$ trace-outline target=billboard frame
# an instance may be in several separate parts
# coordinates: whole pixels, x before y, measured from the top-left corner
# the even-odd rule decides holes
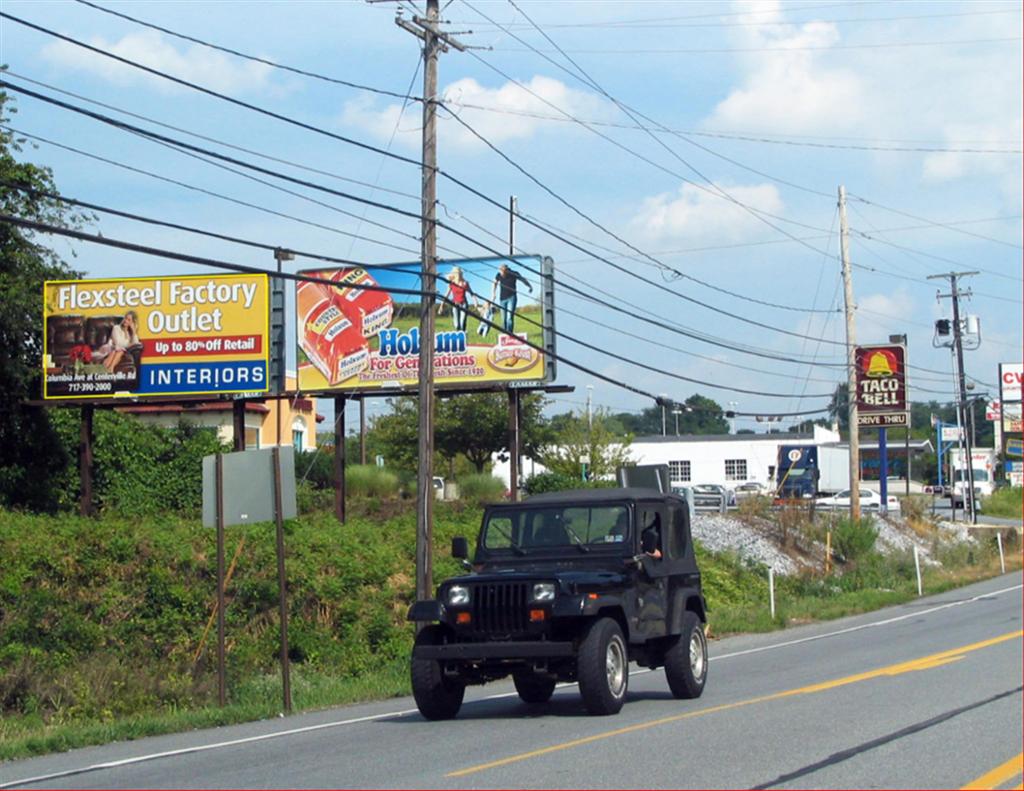
[[[557,375],[555,316],[554,261],[551,257],[537,254],[520,254],[437,260],[438,267],[491,263],[495,269],[502,264],[515,266],[524,260],[537,261],[537,271],[530,270],[535,286],[539,286],[537,304],[540,310],[540,342],[522,340],[522,344],[538,352],[544,367],[544,375],[509,379],[491,379],[477,382],[462,380],[448,384],[435,378],[434,384],[435,392],[442,396],[452,393],[503,392],[513,389],[525,390],[542,389],[553,384]],[[296,368],[299,373],[299,388],[302,392],[320,397],[335,397],[343,395],[354,398],[378,396],[391,397],[414,395],[418,387],[416,377],[408,377],[405,384],[396,379],[363,386],[333,387],[301,387],[302,380],[299,353],[304,353],[298,325],[302,320],[296,305]],[[335,269],[365,269],[371,277],[383,270],[399,272],[421,279],[421,261],[386,264],[348,265],[331,265],[301,270],[295,274],[307,282],[325,284],[325,279],[310,274]],[[478,320],[500,333],[499,318],[496,314],[492,319],[480,316]],[[438,291],[435,298],[438,304],[451,306],[451,302]],[[412,293],[416,289],[395,289],[395,293]],[[369,290],[378,291],[387,290],[377,286]],[[359,286],[352,286],[350,290],[359,291]],[[437,283],[444,281],[438,276]]]

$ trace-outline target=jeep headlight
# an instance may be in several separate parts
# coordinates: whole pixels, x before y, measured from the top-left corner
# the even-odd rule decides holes
[[[535,583],[533,586],[533,600],[537,602],[549,602],[554,600],[556,591],[554,583]]]
[[[470,596],[469,587],[462,585],[454,585],[449,588],[447,595],[447,601],[450,606],[463,606],[468,604],[470,600]]]

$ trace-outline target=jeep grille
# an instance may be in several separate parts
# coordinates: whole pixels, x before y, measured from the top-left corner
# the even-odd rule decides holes
[[[528,594],[528,583],[518,582],[490,582],[473,584],[471,592],[472,612],[472,628],[475,632],[489,634],[503,634],[527,631],[528,618],[527,610]]]

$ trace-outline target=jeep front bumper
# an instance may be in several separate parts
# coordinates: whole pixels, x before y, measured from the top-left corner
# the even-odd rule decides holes
[[[453,643],[442,645],[426,645],[416,646],[413,651],[413,659],[448,661],[460,660],[464,661],[509,660],[568,657],[575,655],[575,645],[571,642],[535,641],[505,641],[489,643]]]

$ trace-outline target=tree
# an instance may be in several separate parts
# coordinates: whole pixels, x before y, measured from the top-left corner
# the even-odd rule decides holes
[[[539,461],[552,472],[568,476],[575,480],[581,480],[583,476],[583,458],[589,455],[588,477],[606,478],[615,475],[619,467],[631,461],[629,447],[633,438],[629,435],[622,437],[611,432],[608,427],[609,412],[602,410],[593,413],[590,420],[582,413],[573,414],[562,419],[552,443],[538,454]]]
[[[0,465],[0,505],[52,511],[60,504],[53,483],[67,467],[68,457],[44,409],[26,404],[27,400],[41,398],[43,331],[43,282],[52,279],[70,279],[79,276],[54,251],[38,243],[33,233],[0,223],[0,447],[4,448]],[[54,225],[77,228],[93,218],[73,211],[57,199],[10,188],[9,183],[53,194],[58,192],[51,169],[17,161],[24,141],[0,129],[0,180],[6,183],[0,190],[0,207],[3,213]],[[7,93],[0,91],[0,122],[6,123],[15,110]]]
[[[712,399],[696,393],[683,401],[673,400],[678,410],[678,425],[680,434],[721,434],[728,433],[729,426],[721,406]],[[663,407],[656,405],[644,409],[638,413],[622,412],[608,415],[608,423],[610,430],[621,425],[621,433],[635,436],[652,435],[661,435],[663,424]],[[666,407],[664,415],[667,434],[676,434],[677,417],[671,407]]]
[[[435,415],[435,448],[440,457],[450,463],[460,454],[466,457],[478,473],[484,472],[493,455],[508,450],[508,401],[505,393],[482,393],[460,395],[438,400]],[[418,451],[418,406],[415,397],[401,397],[392,401],[393,413],[377,417],[372,424],[371,435],[392,467],[415,469]],[[542,412],[546,401],[540,395],[526,395],[521,400],[520,439],[523,453],[530,456],[540,447],[547,444],[550,438]]]
[[[828,415],[831,421],[838,423],[841,433],[847,433],[849,426],[849,395],[847,383],[840,383],[836,387],[828,406]]]

